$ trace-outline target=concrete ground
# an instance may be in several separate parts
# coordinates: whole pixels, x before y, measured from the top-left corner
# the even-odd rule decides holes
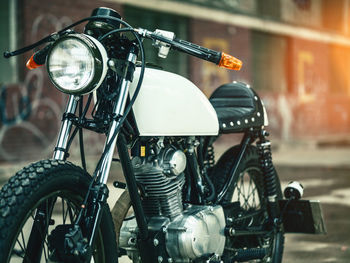
[[[316,147],[315,144],[303,145],[291,145],[285,144],[277,148],[274,152],[273,157],[282,185],[282,189],[292,180],[300,181],[304,187],[304,199],[315,200],[320,200],[322,205],[327,231],[327,235],[287,234],[286,236],[285,249],[283,263],[295,262],[302,263],[334,262],[341,263],[350,262],[350,156],[350,147],[344,147],[339,148],[333,147]]]
[[[328,233],[323,235],[286,234],[286,239],[283,263],[295,262],[306,263],[331,262],[350,262],[350,154],[350,148],[324,148],[283,145],[274,150],[273,158],[283,186],[287,185],[289,181],[294,180],[300,181],[305,187],[304,198],[321,201]],[[0,185],[4,183],[9,177],[27,163],[17,163],[13,164],[0,165]],[[112,175],[111,181],[120,178],[120,167],[115,164]],[[111,190],[109,202],[112,204],[117,197],[119,193],[109,184]],[[131,262],[124,258],[121,263]],[[90,171],[94,165],[90,162]]]
[[[304,199],[317,200],[321,201],[325,221],[327,229],[327,235],[322,235],[290,234],[286,234],[285,250],[283,262],[317,263],[320,262],[350,262],[350,222],[349,218],[350,214],[350,171],[349,167],[304,167],[282,166],[277,166],[277,170],[282,181],[282,185],[286,185],[291,180],[298,180],[304,185],[305,189]]]

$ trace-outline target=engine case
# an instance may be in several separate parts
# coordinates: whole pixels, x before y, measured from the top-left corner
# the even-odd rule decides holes
[[[184,208],[182,200],[182,190],[185,180],[186,157],[182,149],[185,147],[176,147],[168,140],[160,139],[156,142],[152,142],[148,144],[148,151],[150,154],[142,157],[137,155],[133,157],[132,162],[134,170],[135,178],[140,188],[143,210],[147,219],[150,236],[149,242],[156,242],[153,244],[156,249],[151,256],[153,260],[160,256],[166,262],[190,262],[195,259],[210,254],[215,254],[220,257],[223,252],[225,244],[225,237],[224,233],[225,223],[225,216],[222,206],[207,206],[191,205]],[[132,219],[123,222],[120,232],[119,243],[121,248],[125,249],[127,253],[134,263],[140,262],[139,253],[137,243],[138,231],[136,220]],[[189,145],[192,141],[186,141]]]
[[[194,259],[204,255],[213,253],[221,256],[224,250],[225,242],[224,227],[225,229],[225,218],[223,208],[220,206],[192,206],[184,212],[184,214],[173,221],[167,226],[166,243],[167,251],[174,262],[191,262],[187,259]]]
[[[191,206],[174,220],[170,221],[169,218],[161,217],[154,217],[149,220],[149,229],[153,231],[157,230],[165,232],[165,244],[167,252],[173,262],[181,263],[190,262],[195,259],[204,255],[213,253],[219,256],[223,254],[225,243],[225,237],[224,233],[225,223],[224,209],[220,206]],[[139,254],[136,243],[137,235],[137,227],[136,220],[125,221],[121,227],[119,243],[120,247],[126,250],[129,257],[135,262],[139,262]]]

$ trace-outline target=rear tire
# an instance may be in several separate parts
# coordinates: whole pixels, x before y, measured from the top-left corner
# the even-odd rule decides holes
[[[265,195],[263,172],[260,165],[258,151],[256,147],[252,146],[248,146],[245,154],[238,168],[237,172],[239,175],[229,188],[225,196],[223,197],[222,204],[226,204],[234,202],[239,202],[240,206],[240,211],[235,220],[239,227],[243,227],[252,224],[252,219],[239,219],[256,212],[262,215],[256,219],[254,225],[272,225],[269,216],[267,202]],[[282,261],[282,257],[284,245],[284,235],[283,230],[278,227],[273,226],[268,236],[264,235],[256,236],[227,238],[223,257],[224,261],[231,262],[230,260],[234,258],[235,250],[247,248],[263,247],[268,250],[268,255],[262,260],[257,262],[269,262],[278,263]],[[226,179],[229,175],[240,148],[236,146],[231,148],[223,154],[214,168],[211,177],[216,190],[219,191],[225,183]],[[282,197],[280,182],[276,172],[276,181],[278,198]]]
[[[30,165],[17,172],[0,191],[0,262],[8,263],[21,261],[26,262],[33,262],[30,257],[34,257],[36,262],[47,262],[50,254],[48,247],[48,236],[57,225],[71,224],[76,216],[83,199],[88,189],[91,177],[79,167],[67,162],[52,160],[44,160]],[[96,238],[93,247],[93,262],[112,263],[117,262],[117,249],[116,240],[113,223],[108,206],[107,204],[103,209],[100,227],[96,233]],[[35,229],[34,220],[39,207],[50,207],[51,201],[53,204],[53,210],[44,215],[48,226],[43,233],[42,229]],[[40,252],[35,256],[31,256],[28,246],[33,245],[38,247],[38,242]],[[29,243],[33,230],[40,234],[39,240]],[[49,208],[44,211],[50,211]]]

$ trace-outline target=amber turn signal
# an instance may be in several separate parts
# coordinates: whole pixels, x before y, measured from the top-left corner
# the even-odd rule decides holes
[[[33,54],[27,62],[26,65],[26,67],[30,70],[34,69],[41,66],[42,65],[37,64],[34,60],[34,55],[36,54]]]
[[[218,65],[221,67],[227,68],[233,70],[240,70],[242,66],[242,61],[230,55],[223,52],[222,53],[221,59]]]

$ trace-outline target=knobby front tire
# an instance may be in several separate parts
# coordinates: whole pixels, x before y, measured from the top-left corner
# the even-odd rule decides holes
[[[68,162],[53,160],[44,160],[30,165],[17,172],[0,191],[0,263],[23,262],[48,262],[51,253],[48,247],[48,237],[52,231],[58,225],[71,224],[77,216],[80,206],[89,186],[91,178],[84,170]],[[117,262],[117,249],[116,238],[112,218],[107,204],[103,209],[101,222],[96,237],[93,247],[93,262],[106,263],[113,263]],[[37,224],[34,224],[34,220],[37,216],[39,210],[47,212],[43,214],[47,227],[40,229]],[[32,253],[32,250],[40,252]]]

